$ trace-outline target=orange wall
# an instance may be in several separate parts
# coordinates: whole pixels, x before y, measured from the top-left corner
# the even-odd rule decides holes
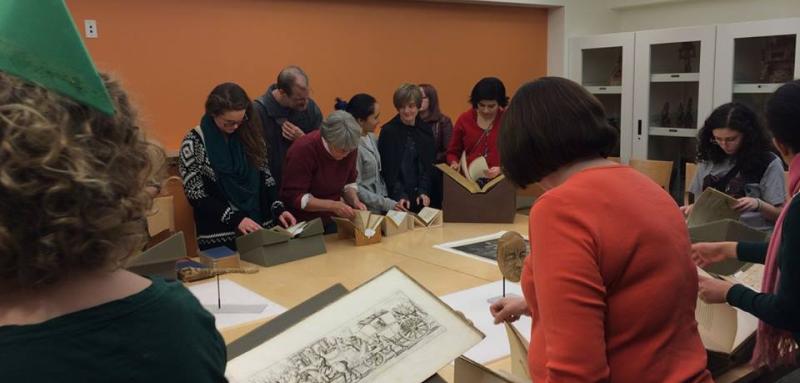
[[[385,122],[394,115],[391,99],[394,89],[402,82],[431,82],[439,91],[443,111],[454,119],[469,106],[466,101],[472,86],[481,77],[493,75],[503,79],[510,96],[523,82],[546,74],[547,13],[545,9],[403,1],[146,0],[66,0],[81,32],[84,19],[97,19],[99,39],[84,39],[98,67],[119,77],[137,104],[149,134],[171,151],[176,150],[185,132],[199,121],[205,98],[214,85],[226,81],[238,82],[254,98],[263,93],[281,68],[289,64],[301,65],[309,75],[313,96],[325,114],[331,111],[335,96],[346,98],[359,91],[375,95],[382,106],[381,120]]]

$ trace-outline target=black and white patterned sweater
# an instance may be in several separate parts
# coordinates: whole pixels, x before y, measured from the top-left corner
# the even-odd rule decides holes
[[[208,158],[201,131],[198,127],[188,132],[181,145],[179,159],[179,171],[183,181],[185,194],[193,209],[198,245],[201,250],[222,246],[226,246],[235,250],[235,238],[242,233],[237,229],[238,225],[246,216],[243,212],[239,211],[230,203],[217,183],[217,178]],[[283,203],[278,200],[278,189],[275,181],[271,174],[267,163],[259,171],[262,184],[261,193],[261,209],[265,222],[260,223],[267,228],[275,226],[277,217],[285,211]]]

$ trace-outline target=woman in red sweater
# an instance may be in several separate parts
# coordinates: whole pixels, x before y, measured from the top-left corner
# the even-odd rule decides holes
[[[528,359],[531,376],[535,382],[712,382],[710,374],[706,369],[706,354],[697,329],[694,313],[697,296],[697,275],[689,254],[690,244],[686,226],[675,202],[656,184],[630,167],[619,165],[606,159],[616,143],[616,132],[607,122],[602,105],[577,83],[561,78],[545,77],[525,85],[516,93],[505,116],[499,139],[504,174],[521,187],[538,181],[547,190],[532,208],[530,216],[531,255],[525,260],[521,282],[525,298],[506,298],[490,306],[496,322],[516,320],[520,315],[532,315],[532,334]]]
[[[447,152],[447,161],[453,169],[459,170],[461,154],[465,151],[468,165],[477,158],[482,156],[486,159],[489,169],[485,174],[486,178],[492,179],[500,174],[500,158],[497,148],[497,139],[504,108],[508,105],[508,100],[504,85],[498,78],[492,77],[482,78],[473,88],[470,97],[471,108],[460,115],[454,126]]]

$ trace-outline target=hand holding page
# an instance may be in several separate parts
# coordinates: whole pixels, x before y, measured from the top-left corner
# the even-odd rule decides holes
[[[707,188],[696,201],[687,221],[689,227],[700,225],[725,219],[731,219],[738,220],[740,214],[733,210],[732,206],[737,203],[736,199],[713,188]]]

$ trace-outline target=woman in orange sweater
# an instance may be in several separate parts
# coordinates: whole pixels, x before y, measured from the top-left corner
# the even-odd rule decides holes
[[[502,165],[506,176],[521,187],[538,181],[547,189],[530,211],[531,255],[525,261],[522,277],[523,298],[506,298],[492,305],[491,310],[497,323],[516,320],[521,314],[532,316],[532,334],[528,359],[531,376],[534,382],[712,382],[711,375],[706,369],[706,356],[694,316],[697,293],[697,275],[689,254],[690,244],[686,227],[676,203],[654,182],[631,168],[606,160],[617,140],[615,130],[608,125],[602,105],[578,84],[562,78],[546,77],[524,85],[517,91],[504,117],[499,140]]]

